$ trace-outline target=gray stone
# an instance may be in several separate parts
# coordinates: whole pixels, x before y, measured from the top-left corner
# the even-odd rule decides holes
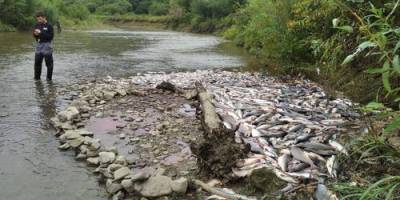
[[[115,156],[116,157],[114,152],[100,152],[99,155],[99,160],[101,164],[111,163],[115,160]]]
[[[89,157],[91,158],[87,158],[86,160],[89,165],[95,165],[95,166],[99,165],[99,158],[97,157]]]
[[[69,107],[65,110],[59,113],[58,116],[59,120],[62,122],[70,121],[78,117],[79,115],[79,111],[76,107],[72,106]]]
[[[77,138],[72,140],[68,140],[67,144],[68,143],[72,148],[77,148],[82,144],[83,144],[84,139],[82,138],[84,137],[79,137],[81,138]]]
[[[121,184],[126,191],[130,193],[134,192],[134,187],[133,183],[131,179],[124,179],[126,180],[122,180],[121,183]]]
[[[182,193],[182,194],[186,193],[188,186],[188,180],[185,178],[183,177],[173,181],[171,185],[173,191],[178,193]]]
[[[109,170],[113,172],[123,167],[122,165],[113,163],[114,164],[111,164],[107,167]]]
[[[146,181],[142,183],[137,183],[135,184],[135,188],[142,196],[147,197],[158,197],[168,195],[173,192],[172,191],[171,185],[172,181],[169,177],[165,176],[154,176],[152,177],[151,177]]]
[[[110,100],[114,98],[115,97],[117,93],[113,91],[103,91],[104,97],[106,100]]]
[[[151,175],[151,174],[147,168],[146,168],[144,169],[143,169],[136,171],[135,172],[132,176],[128,177],[130,178],[132,182],[143,181],[148,179]]]
[[[114,172],[114,180],[119,180],[129,175],[130,173],[131,175],[131,170],[127,167],[122,167],[120,168]]]
[[[115,183],[110,179],[109,178],[106,182],[106,191],[111,194],[113,195],[114,194],[121,190],[123,188],[121,184]]]
[[[123,200],[125,195],[124,194],[122,191],[118,191],[117,193],[113,195],[112,200]]]
[[[115,164],[119,164],[125,166],[127,165],[127,162],[124,156],[120,155],[118,156],[117,156],[114,162]]]
[[[74,158],[77,160],[85,160],[87,158],[86,154],[82,153],[80,153]]]
[[[66,150],[70,148],[71,146],[67,143],[64,144],[59,146],[58,148],[61,150]]]

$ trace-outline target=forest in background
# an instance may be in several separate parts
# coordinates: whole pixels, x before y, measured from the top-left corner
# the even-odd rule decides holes
[[[117,21],[153,20],[156,22],[161,21],[170,27],[175,29],[219,34],[248,50],[252,54],[260,61],[261,68],[275,69],[285,74],[302,74],[325,85],[339,90],[365,104],[363,111],[370,114],[370,133],[352,141],[350,146],[352,153],[349,159],[342,160],[344,166],[348,165],[344,180],[340,180],[332,186],[343,197],[350,199],[393,199],[400,198],[400,144],[394,145],[393,141],[400,141],[398,131],[400,124],[400,116],[398,112],[400,97],[400,57],[400,0],[222,0],[63,0],[0,0],[0,30],[29,29],[34,22],[34,14],[36,10],[44,10],[53,22],[60,20],[65,27],[77,25],[89,26],[102,21],[98,19],[110,19]],[[160,16],[164,20],[158,20],[152,16]]]

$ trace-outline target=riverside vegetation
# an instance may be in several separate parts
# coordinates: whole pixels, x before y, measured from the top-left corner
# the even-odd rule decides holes
[[[341,172],[349,175],[331,186],[345,199],[394,199],[399,198],[400,181],[398,167],[400,154],[397,128],[400,124],[400,118],[398,113],[400,62],[399,54],[400,46],[400,23],[399,0],[283,0],[279,1],[271,0],[150,0],[86,1],[72,0],[68,1],[54,0],[0,0],[0,29],[4,30],[27,29],[33,22],[31,17],[36,9],[44,9],[49,15],[52,21],[59,20],[66,26],[86,25],[101,21],[99,15],[116,20],[124,19],[133,21],[144,18],[132,16],[132,14],[165,16],[155,21],[164,23],[173,28],[184,29],[195,32],[215,32],[243,47],[258,58],[261,65],[280,73],[303,74],[328,86],[343,91],[349,96],[367,105],[363,107],[367,121],[371,121],[369,130],[359,138],[354,140],[350,146],[350,156],[341,158],[341,162],[353,167]]]

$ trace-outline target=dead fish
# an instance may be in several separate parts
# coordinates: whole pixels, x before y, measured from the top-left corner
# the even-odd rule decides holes
[[[293,126],[290,128],[289,128],[287,132],[296,132],[305,128],[305,125],[303,124],[299,124],[294,126]]]
[[[330,176],[334,178],[337,178],[337,171],[338,165],[336,160],[336,156],[332,156],[327,160],[326,165],[327,169]]]
[[[335,150],[334,148],[328,145],[322,144],[320,143],[309,142],[305,143],[300,143],[295,146],[306,148],[308,149],[323,150]]]
[[[251,175],[251,174],[254,170],[266,167],[268,167],[268,165],[264,164],[256,166],[254,168],[242,169],[236,168],[232,168],[232,170],[233,174],[237,177],[245,177]]]
[[[315,192],[315,196],[316,200],[339,200],[339,198],[332,192],[323,184],[318,184],[317,188]]]
[[[241,133],[245,136],[248,137],[252,136],[252,129],[253,129],[251,125],[246,123],[240,123],[238,130]]]
[[[345,154],[347,156],[349,155],[347,151],[344,146],[343,146],[339,143],[333,140],[329,140],[329,144],[339,152]]]
[[[251,165],[256,163],[260,163],[264,162],[265,164],[265,160],[260,158],[247,158],[245,159],[241,159],[236,162],[236,166],[240,168],[246,166]]]
[[[318,177],[318,176],[310,172],[291,172],[287,173],[287,174],[293,177],[304,179],[317,179]]]
[[[288,154],[284,154],[280,156],[279,156],[277,160],[279,167],[281,168],[283,172],[286,172],[288,167],[288,163],[290,158],[290,155]]]
[[[290,183],[296,183],[296,184],[300,182],[296,179],[290,176],[284,172],[280,171],[280,170],[275,168],[274,170],[273,170],[276,176],[282,180],[283,180]]]
[[[327,120],[321,120],[320,123],[328,126],[335,126],[343,124],[345,122],[341,119],[331,119]]]
[[[321,162],[326,163],[326,160],[321,156],[315,153],[311,152],[304,152],[308,157],[315,161],[316,160],[320,161]]]
[[[257,141],[256,141],[252,138],[242,138],[243,142],[246,144],[250,145],[250,151],[257,153],[264,154],[264,150],[263,149]]]
[[[294,146],[290,148],[292,149],[290,150],[293,157],[294,158],[308,164],[313,168],[317,168],[313,162],[300,148]]]
[[[258,130],[258,133],[261,135],[258,137],[284,137],[287,133],[285,131],[273,130]]]
[[[288,172],[298,172],[305,169],[309,167],[310,166],[306,163],[300,162],[301,163],[291,164],[288,166]]]

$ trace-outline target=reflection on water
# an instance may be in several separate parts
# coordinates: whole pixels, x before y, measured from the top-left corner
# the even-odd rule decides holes
[[[59,143],[53,136],[54,132],[49,124],[50,119],[65,103],[63,97],[57,96],[57,90],[63,90],[67,84],[89,77],[103,77],[109,75],[116,77],[124,77],[141,72],[152,71],[175,71],[229,67],[239,67],[245,65],[242,61],[231,47],[223,50],[218,46],[222,40],[217,37],[165,31],[92,31],[90,32],[64,32],[56,37],[54,44],[55,50],[54,56],[55,60],[53,83],[33,80],[33,40],[30,33],[0,33],[0,199],[15,200],[70,200],[81,199],[87,200],[107,199],[104,190],[98,185],[94,176],[86,168],[84,163],[75,162],[73,158],[73,152],[59,152],[57,148]]]

